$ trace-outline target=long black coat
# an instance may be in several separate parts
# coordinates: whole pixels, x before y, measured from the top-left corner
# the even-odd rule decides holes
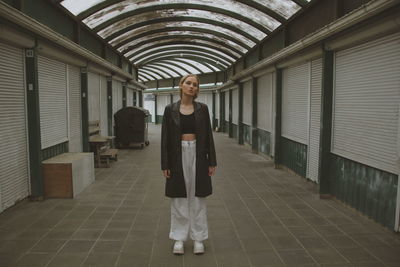
[[[180,121],[180,101],[167,105],[163,117],[161,140],[161,169],[164,170],[170,169],[172,175],[166,181],[165,193],[167,197],[187,197],[182,164],[181,136]],[[212,193],[212,189],[211,178],[208,174],[208,166],[217,166],[216,156],[209,114],[207,105],[194,101],[194,110],[196,133],[196,172],[195,197],[206,197]]]

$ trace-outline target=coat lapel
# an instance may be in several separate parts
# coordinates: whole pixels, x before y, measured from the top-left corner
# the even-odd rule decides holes
[[[172,117],[174,122],[179,129],[180,129],[180,105],[181,101],[180,100],[175,103],[173,103],[172,108]]]

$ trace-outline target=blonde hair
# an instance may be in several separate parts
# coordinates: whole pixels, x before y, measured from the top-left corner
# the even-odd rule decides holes
[[[196,78],[197,82],[197,87],[198,89],[196,94],[193,98],[193,100],[197,98],[198,97],[200,82],[199,77],[195,74],[188,74],[184,76],[180,79],[179,85],[180,89],[180,96],[182,99],[182,90],[181,85],[185,82],[187,78],[192,77]]]

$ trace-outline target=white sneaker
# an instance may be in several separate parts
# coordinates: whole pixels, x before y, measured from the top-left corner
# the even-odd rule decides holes
[[[193,253],[198,255],[199,254],[204,254],[205,250],[204,245],[202,242],[198,241],[194,241],[194,246]]]
[[[184,253],[184,246],[183,241],[182,241],[176,240],[178,241],[175,241],[173,248],[173,254],[178,255],[183,255]]]

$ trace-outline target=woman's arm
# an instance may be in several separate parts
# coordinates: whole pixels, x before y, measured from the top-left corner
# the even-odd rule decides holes
[[[208,108],[206,105],[205,107],[207,122],[208,126],[207,124],[208,146],[208,154],[209,166],[214,168],[211,171],[209,167],[209,173],[211,172],[213,175],[215,171],[215,168],[217,165],[216,155],[213,137],[213,135]]]

